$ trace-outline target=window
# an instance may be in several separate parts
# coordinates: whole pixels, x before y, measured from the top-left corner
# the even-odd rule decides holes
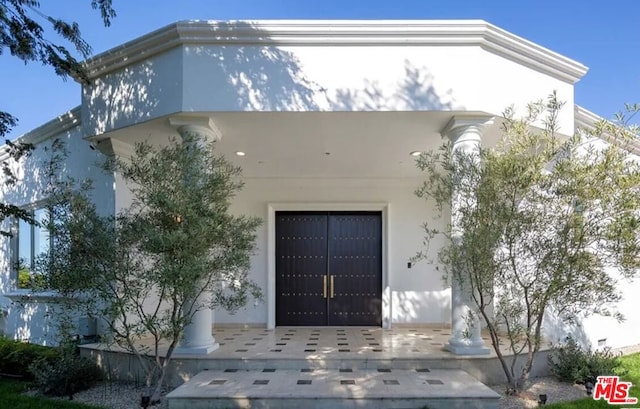
[[[41,207],[34,207],[32,214],[34,219],[38,224],[33,225],[19,219],[16,224],[17,231],[14,237],[15,243],[15,260],[17,276],[17,287],[20,289],[31,288],[38,278],[33,272],[33,268],[37,257],[42,254],[50,250],[52,244],[49,233],[46,227],[50,212],[47,208]]]

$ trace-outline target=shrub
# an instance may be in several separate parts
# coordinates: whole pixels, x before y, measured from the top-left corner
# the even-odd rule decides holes
[[[31,365],[30,370],[35,379],[35,384],[41,392],[48,395],[61,396],[69,396],[71,399],[75,393],[90,388],[103,378],[103,374],[100,368],[91,360],[87,358],[79,356],[74,349],[67,348],[63,349],[58,359],[54,362],[50,362],[46,360],[40,360],[35,362]]]
[[[29,288],[30,286],[30,271],[25,268],[21,268],[18,273],[18,288],[24,289],[25,288]]]
[[[26,343],[7,339],[0,336],[0,373],[24,377],[27,379],[34,379],[28,368],[36,361],[53,362],[58,358],[59,352],[55,348]]]
[[[548,362],[551,373],[560,381],[569,382],[575,382],[581,379],[581,374],[587,363],[586,354],[572,337],[568,337],[564,344],[552,347],[548,357]]]
[[[565,343],[558,346],[553,347],[548,357],[549,368],[551,372],[558,380],[566,382],[583,382],[586,380],[590,380],[594,381],[597,376],[604,375],[612,375],[616,373],[616,368],[620,367],[620,362],[619,355],[612,352],[610,348],[606,348],[600,351],[594,351],[589,348],[583,350],[573,337],[567,337]]]
[[[594,383],[598,375],[612,375],[616,374],[622,376],[627,374],[622,372],[621,371],[621,362],[620,358],[621,354],[614,353],[610,348],[606,348],[600,351],[587,351],[587,366],[582,379],[591,379]]]

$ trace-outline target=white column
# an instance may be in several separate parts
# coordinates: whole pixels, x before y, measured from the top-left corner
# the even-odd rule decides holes
[[[135,149],[134,145],[124,141],[112,138],[107,138],[91,142],[91,148],[96,149],[106,156],[115,157],[120,160],[128,162],[133,154]],[[127,209],[131,206],[133,199],[130,187],[119,172],[114,172],[113,176],[115,185],[115,214]]]
[[[481,323],[477,316],[469,314],[472,310],[471,290],[468,282],[464,280],[465,274],[454,271],[451,284],[451,336],[444,349],[459,355],[473,355],[488,354],[489,350],[485,345],[481,335]],[[469,161],[480,161],[479,155],[483,132],[494,122],[492,117],[453,117],[442,132],[443,136],[450,138],[452,142],[453,158],[460,154]],[[466,200],[467,205],[474,200],[469,191],[462,189],[452,193],[451,214],[451,224],[453,243],[460,244],[463,236],[460,220],[461,215],[459,210]]]
[[[178,354],[208,354],[218,349],[219,345],[216,341],[212,334],[213,318],[213,311],[205,305],[209,304],[211,294],[208,292],[202,292],[192,303],[193,308],[197,310],[192,316],[191,322],[185,327],[182,341],[179,347],[174,352]],[[205,116],[180,115],[169,118],[170,125],[176,128],[178,132],[185,142],[199,144],[203,144],[220,139],[220,134],[210,118]]]
[[[210,294],[204,291],[194,302],[197,311],[193,313],[191,321],[184,329],[183,338],[178,348],[176,348],[175,353],[180,354],[208,354],[218,349],[219,345],[216,341],[212,334],[213,316],[213,311],[209,308],[203,307],[204,303],[208,303]]]

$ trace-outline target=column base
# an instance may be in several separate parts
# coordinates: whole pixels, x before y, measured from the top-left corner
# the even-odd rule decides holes
[[[185,355],[207,355],[216,350],[219,349],[220,344],[216,342],[210,345],[192,346],[180,346],[174,349],[174,354]]]
[[[454,345],[450,342],[444,345],[444,349],[456,355],[486,355],[490,354],[490,350],[488,347],[484,346],[460,345]]]

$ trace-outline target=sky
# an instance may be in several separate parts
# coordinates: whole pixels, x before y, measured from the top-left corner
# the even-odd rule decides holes
[[[110,27],[104,27],[98,12],[90,8],[90,0],[41,0],[41,11],[56,17],[78,22],[83,36],[91,45],[95,55],[178,20],[339,19],[483,19],[501,28],[575,60],[589,67],[588,73],[575,86],[575,102],[603,117],[610,118],[628,103],[640,103],[640,0],[538,0],[396,0],[390,1],[366,0],[250,0],[221,1],[217,0],[112,0],[117,16]],[[26,64],[4,52],[0,57],[0,111],[7,111],[21,121],[9,136],[11,140],[80,104],[80,85],[71,79],[63,80],[48,67],[35,63]]]

